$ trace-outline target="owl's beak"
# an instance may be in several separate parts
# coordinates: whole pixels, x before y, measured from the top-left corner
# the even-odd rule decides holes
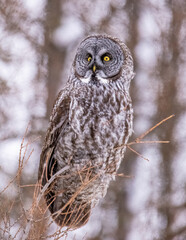
[[[96,65],[94,63],[93,68],[93,72],[97,71],[96,70]]]

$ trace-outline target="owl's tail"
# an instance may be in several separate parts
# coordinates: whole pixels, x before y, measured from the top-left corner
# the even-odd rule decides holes
[[[91,203],[78,199],[78,194],[70,195],[66,192],[67,193],[64,192],[56,186],[56,181],[57,183],[58,179],[57,177],[47,188],[44,194],[44,195],[48,208],[52,215],[53,220],[60,226],[62,227],[67,226],[73,228],[77,228],[82,226],[87,223],[88,220],[90,216],[91,207]],[[53,175],[57,172],[58,166],[57,161],[52,157],[49,161],[47,171],[45,167],[43,174],[42,175],[42,186],[44,187],[48,182]]]
[[[69,200],[66,204],[62,202],[62,198],[60,197],[55,197],[51,191],[50,193],[49,193],[45,196],[47,204],[49,209],[52,214],[52,217],[57,224],[62,227],[66,226],[69,227],[74,228],[78,228],[86,224],[87,223],[90,216],[91,206],[90,204],[82,203],[77,202],[76,199],[71,200],[70,198]]]

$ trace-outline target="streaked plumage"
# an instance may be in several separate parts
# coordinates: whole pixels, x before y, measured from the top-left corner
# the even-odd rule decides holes
[[[45,197],[51,213],[57,224],[61,226],[79,227],[86,223],[89,217],[91,209],[105,196],[110,180],[114,179],[116,173],[124,156],[125,147],[117,148],[127,143],[128,139],[132,132],[133,111],[130,98],[129,91],[130,82],[134,75],[133,70],[133,61],[127,46],[117,39],[101,35],[95,36],[90,36],[82,41],[78,49],[74,60],[70,77],[65,87],[59,94],[54,106],[49,126],[41,155],[39,171],[39,178],[44,186],[52,175],[64,167],[69,166],[70,168],[56,178],[45,193]]]

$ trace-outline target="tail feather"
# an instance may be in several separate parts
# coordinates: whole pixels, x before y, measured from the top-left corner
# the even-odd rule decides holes
[[[51,183],[45,193],[45,197],[48,208],[52,215],[53,220],[60,226],[62,227],[66,226],[74,228],[84,226],[82,225],[86,224],[90,216],[91,207],[91,203],[81,202],[76,199],[76,198],[72,200],[72,198],[66,196],[65,199],[65,204],[64,201],[63,196],[61,196],[61,192],[58,192],[55,185],[56,181],[52,182],[54,183]],[[51,157],[48,164],[47,170],[45,169],[42,180],[42,185],[44,186],[52,176],[53,175],[57,172],[58,166],[57,161],[52,157]]]

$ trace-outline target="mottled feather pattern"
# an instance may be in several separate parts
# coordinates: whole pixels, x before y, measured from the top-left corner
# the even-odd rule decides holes
[[[62,226],[79,227],[86,223],[89,217],[91,209],[105,196],[110,180],[114,179],[121,162],[124,157],[125,145],[128,141],[129,137],[132,133],[133,111],[129,92],[130,80],[134,77],[133,68],[133,61],[130,53],[127,47],[117,39],[106,36],[99,35],[89,37],[81,43],[76,55],[69,80],[65,88],[59,94],[54,107],[41,156],[39,173],[39,177],[42,181],[42,185],[46,184],[50,177],[65,166],[70,166],[69,170],[55,180],[51,185],[45,197],[50,210],[56,223]],[[101,63],[101,56],[108,53],[113,56],[113,61],[106,66]],[[92,57],[93,63],[88,64],[85,59],[87,51]],[[92,69],[94,63],[98,69],[95,74]],[[82,81],[82,78],[87,78],[87,81]],[[122,65],[120,66],[119,60],[122,60]],[[73,201],[69,202],[73,197]]]

